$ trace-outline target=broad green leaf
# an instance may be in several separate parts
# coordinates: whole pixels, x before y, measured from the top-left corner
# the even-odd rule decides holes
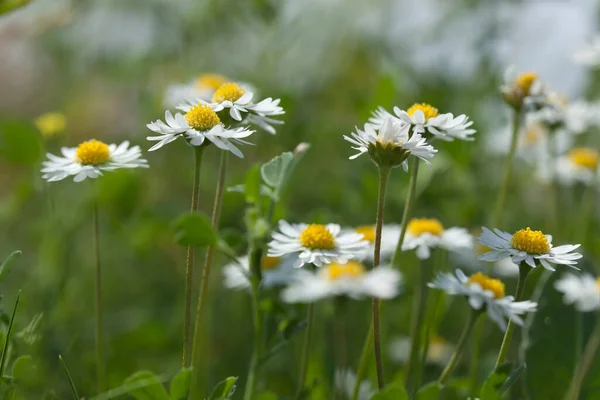
[[[244,189],[245,199],[247,203],[256,204],[260,199],[260,167],[258,164],[253,166],[247,174],[245,180],[244,185]]]
[[[421,387],[417,392],[415,399],[418,400],[437,400],[442,388],[437,382],[431,382]]]
[[[0,266],[0,282],[2,282],[10,270],[10,268],[14,260],[22,254],[21,250],[16,250],[9,255]]]
[[[200,213],[188,213],[179,218],[174,224],[175,228],[175,241],[182,246],[198,246],[202,247],[207,246],[213,246],[217,244],[218,237],[209,220],[206,216]]]
[[[89,400],[109,400],[118,398],[124,395],[128,394],[137,400],[170,400],[169,396],[162,384],[162,380],[150,371],[138,371],[125,380],[123,385],[92,398]]]
[[[182,368],[173,378],[170,385],[170,400],[180,400],[185,399],[188,393],[190,385],[191,377],[191,369],[187,368]]]
[[[281,186],[287,176],[289,168],[294,158],[293,154],[290,152],[285,152],[266,163],[261,166],[261,176],[264,182],[276,190]]]
[[[0,0],[0,15],[8,12],[13,11],[28,4],[31,0]]]
[[[12,376],[20,382],[26,384],[30,384],[37,381],[37,372],[31,356],[27,355],[24,355],[17,358],[14,362],[12,368]]]
[[[229,399],[234,394],[236,387],[235,385],[239,377],[228,377],[216,385],[208,399],[209,400],[225,399]]]
[[[276,394],[272,392],[262,392],[256,396],[256,400],[278,400],[279,398],[280,397]]]
[[[397,384],[393,384],[385,387],[382,391],[377,393],[370,398],[372,400],[408,400],[409,397],[403,385]]]
[[[489,375],[482,387],[480,395],[480,400],[498,400],[502,399],[502,393],[501,389],[500,389],[509,376],[512,367],[513,366],[509,363],[502,365]]]

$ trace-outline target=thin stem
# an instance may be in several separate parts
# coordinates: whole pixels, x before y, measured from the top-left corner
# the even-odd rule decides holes
[[[103,317],[102,294],[102,274],[100,250],[100,241],[99,218],[98,205],[96,197],[93,203],[93,219],[95,266],[95,290],[96,302],[95,306],[96,316],[96,357],[97,379],[97,389],[99,393],[104,392],[105,380],[105,370],[103,344]]]
[[[409,221],[416,196],[416,189],[418,173],[419,161],[418,157],[413,157],[411,164],[411,170],[412,170],[410,178],[406,201],[401,222],[401,230],[399,239],[391,262],[392,266],[395,267],[400,268],[399,262],[402,251],[402,245],[405,237],[407,226]]]
[[[14,321],[18,307],[19,302],[21,293],[19,289],[16,299],[12,314],[9,323],[2,352],[2,355],[0,359],[0,377],[4,377],[4,372],[6,365],[8,357],[8,351],[10,343],[12,330],[13,329]]]
[[[512,166],[516,152],[518,143],[518,137],[520,124],[521,114],[520,110],[515,109],[513,115],[512,133],[509,152],[506,159],[504,178],[503,183],[498,194],[497,200],[493,215],[492,222],[492,227],[498,227],[501,221],[503,211],[510,183],[512,171]]]
[[[308,362],[310,343],[312,334],[313,326],[313,318],[314,320],[313,312],[314,304],[310,302],[307,306],[307,327],[304,340],[301,359],[300,369],[298,383],[298,388],[296,393],[295,398],[297,400],[301,399],[303,394],[305,384]]]
[[[64,372],[66,376],[69,383],[74,400],[79,400],[80,398],[75,385],[68,369],[66,365],[62,356],[63,355],[59,355],[58,357]]]
[[[369,330],[362,349],[358,368],[357,369],[356,379],[352,396],[350,400],[357,400],[359,393],[360,389],[360,385],[363,379],[366,374],[368,361],[373,344],[373,337],[374,335],[373,324],[370,324]]]
[[[549,205],[550,225],[549,230],[552,232],[557,232],[559,224],[558,219],[558,212],[559,196],[556,177],[556,167],[554,163],[549,162],[546,167],[552,169],[549,171],[550,175],[550,181],[548,185],[549,193]],[[554,160],[557,158],[555,129],[550,128],[547,143],[547,150],[549,159]]]
[[[477,321],[473,338],[472,342],[473,342],[471,353],[471,359],[469,371],[470,390],[470,394],[475,394],[477,390],[479,373],[479,363],[481,351],[481,342],[483,338],[484,329],[485,325],[484,323],[485,319],[481,319]]]
[[[185,369],[190,366],[191,354],[191,346],[190,339],[191,335],[193,279],[195,248],[190,245],[187,249],[186,272],[185,297],[184,325],[182,359],[182,365]],[[191,210],[192,214],[198,210],[201,165],[204,146],[196,146],[194,149],[194,178],[192,191]]]
[[[584,350],[583,355],[579,364],[576,368],[572,379],[564,399],[567,400],[575,400],[579,399],[579,395],[586,375],[594,359],[600,344],[600,319],[597,318],[596,325],[594,330],[589,338]]]
[[[249,368],[248,376],[244,394],[244,400],[252,400],[254,393],[254,389],[256,382],[256,378],[259,361],[262,357],[263,347],[262,337],[263,335],[262,328],[263,324],[259,304],[259,290],[261,278],[260,273],[260,267],[263,251],[262,247],[255,244],[250,252],[249,260],[251,276],[252,319],[254,331],[254,341],[253,352]]]
[[[514,328],[514,322],[510,319],[499,351],[497,360],[494,369],[496,369],[503,364],[507,354],[510,342]],[[529,266],[522,264],[519,267],[519,274],[516,291],[515,298],[515,302],[521,301],[523,296],[527,276],[531,270]]]
[[[451,374],[454,369],[463,350],[466,344],[468,338],[478,319],[479,315],[481,315],[481,311],[479,310],[472,309],[468,320],[456,346],[456,349],[450,360],[444,369],[438,381],[442,385],[446,384]]]
[[[206,254],[202,276],[194,328],[192,348],[192,363],[193,367],[192,380],[190,390],[190,399],[201,398],[200,391],[201,343],[203,328],[203,319],[208,289],[208,283],[214,255],[214,247],[209,247]],[[218,180],[213,208],[211,223],[214,230],[218,229],[219,222],[222,205],[226,174],[227,170],[228,151],[221,151],[221,156]]]

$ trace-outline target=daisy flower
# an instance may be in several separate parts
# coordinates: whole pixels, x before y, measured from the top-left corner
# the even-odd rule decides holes
[[[208,105],[199,103],[194,106],[189,108],[185,115],[177,113],[173,116],[169,110],[165,111],[165,122],[158,120],[146,125],[150,130],[159,134],[158,136],[148,136],[146,140],[158,142],[149,149],[149,151],[157,150],[165,145],[174,141],[180,137],[184,136],[192,146],[200,146],[205,144],[207,140],[222,150],[226,150],[230,151],[238,157],[243,158],[243,154],[233,143],[248,143],[242,139],[251,135],[254,131],[242,127],[231,129],[224,126],[221,121],[216,112]]]
[[[43,174],[42,178],[50,182],[59,181],[69,176],[74,176],[74,182],[80,182],[88,178],[96,178],[102,174],[102,171],[110,171],[122,168],[129,168],[148,167],[147,161],[141,158],[141,151],[139,146],[129,147],[129,142],[125,141],[119,145],[113,144],[108,145],[98,140],[91,140],[81,143],[77,148],[72,148],[64,147],[61,149],[62,157],[47,153],[48,160],[43,162],[41,171]]]
[[[399,294],[400,273],[392,268],[384,267],[378,267],[369,271],[361,263],[354,261],[349,261],[345,263],[332,263],[324,266],[315,272],[304,269],[296,270],[289,284],[282,292],[282,300],[289,303],[311,303],[326,298],[338,296],[347,296],[354,299],[359,299],[365,297],[375,297],[385,299],[391,299]]]
[[[592,311],[600,309],[600,278],[595,278],[589,274],[576,275],[571,273],[566,273],[562,278],[555,282],[555,288],[564,295],[563,302],[568,305],[573,304],[577,311],[584,312]]]
[[[556,168],[556,176],[558,181],[563,184],[568,185],[578,182],[588,185],[594,183],[598,176],[599,154],[597,150],[591,148],[581,147],[573,149],[566,154],[558,158]]]
[[[584,46],[577,50],[573,56],[573,60],[579,64],[589,67],[596,67],[600,65],[600,36],[597,36],[592,39],[592,41]]]
[[[517,73],[515,69],[511,66],[504,72],[504,82],[500,89],[504,99],[510,106],[519,109],[524,105],[533,106],[543,101],[545,96],[543,86],[536,72],[529,72]]]
[[[518,265],[524,262],[532,268],[536,268],[536,261],[539,261],[543,267],[551,271],[554,271],[552,264],[564,264],[576,269],[577,260],[583,256],[579,253],[573,252],[581,245],[564,245],[556,247],[552,246],[552,236],[543,234],[541,231],[532,231],[529,227],[519,230],[512,235],[495,228],[493,232],[483,226],[483,234],[476,240],[485,246],[489,247],[491,251],[481,254],[478,258],[483,261],[494,262],[510,257],[513,263]]]
[[[171,108],[176,106],[187,100],[194,99],[201,99],[205,101],[210,101],[215,92],[219,87],[227,82],[227,78],[219,74],[213,73],[207,73],[199,76],[191,81],[184,84],[179,83],[169,85],[166,90],[164,95],[163,104],[165,108]]]
[[[274,257],[264,256],[261,261],[262,278],[261,283],[261,287],[268,288],[284,285],[288,283],[294,269],[293,267],[296,260],[296,256],[278,257]],[[251,288],[250,275],[249,254],[242,257],[238,257],[237,262],[228,263],[223,269],[224,279],[224,283],[227,288],[237,290]]]
[[[399,225],[384,225],[382,228],[382,233],[380,251],[380,258],[383,260],[390,258],[395,251],[396,245],[400,237],[401,229]],[[362,260],[371,262],[373,261],[375,237],[376,235],[376,225],[363,225],[365,226],[360,226],[354,229],[355,232],[363,235],[363,240],[366,240],[370,245],[364,250],[364,254],[357,258]]]
[[[344,139],[352,144],[352,148],[358,151],[358,153],[348,158],[354,159],[367,152],[374,162],[380,166],[395,167],[401,164],[406,171],[408,167],[407,159],[409,155],[413,155],[423,160],[430,166],[430,162],[426,159],[432,158],[437,151],[418,133],[409,136],[410,129],[410,125],[392,118],[387,118],[378,129],[369,124],[365,124],[364,131],[356,128],[357,132],[352,132],[350,137],[344,135]]]
[[[279,225],[279,232],[273,232],[272,236],[273,240],[269,243],[268,256],[273,257],[280,257],[290,254],[299,254],[294,267],[300,267],[307,263],[321,267],[325,264],[336,262],[344,263],[351,259],[356,258],[363,253],[368,244],[363,238],[362,234],[351,232],[342,233],[339,225],[335,224],[291,224],[281,219]]]
[[[431,248],[441,248],[450,251],[458,251],[472,249],[473,241],[472,236],[466,229],[456,227],[445,229],[439,220],[435,219],[421,218],[414,218],[408,223],[405,237],[402,246],[403,251],[416,249],[416,256],[422,260],[430,258]]]
[[[447,364],[455,350],[454,346],[442,337],[434,336],[429,339],[427,349],[426,362],[443,367]],[[412,342],[411,337],[397,337],[390,342],[389,347],[389,355],[392,360],[400,364],[404,364],[409,360]]]
[[[460,269],[456,269],[456,277],[449,273],[438,273],[433,282],[428,284],[429,287],[442,290],[451,295],[461,295],[466,296],[471,307],[476,310],[484,311],[502,330],[506,330],[506,319],[512,320],[519,325],[523,325],[522,314],[535,311],[537,307],[537,303],[530,301],[525,301],[515,302],[513,296],[505,296],[505,287],[501,280],[491,278],[479,272],[467,277]]]
[[[350,399],[352,398],[357,379],[355,373],[350,370],[336,370],[334,379],[336,388],[338,393],[342,394],[344,399]],[[359,384],[358,400],[369,400],[376,393],[370,381],[364,380]]]
[[[66,127],[67,121],[65,115],[61,113],[57,112],[49,112],[39,116],[35,119],[34,123],[37,129],[38,129],[42,136],[48,138],[57,136],[63,133]]]

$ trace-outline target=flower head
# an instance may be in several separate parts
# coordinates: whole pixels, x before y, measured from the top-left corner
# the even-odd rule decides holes
[[[491,278],[479,272],[468,278],[460,269],[456,269],[456,276],[449,273],[439,273],[429,287],[443,290],[452,295],[462,295],[466,296],[471,307],[477,310],[485,311],[488,315],[502,330],[506,329],[506,319],[510,319],[519,325],[523,325],[523,321],[520,316],[525,313],[535,311],[537,307],[537,303],[529,301],[525,301],[515,302],[513,296],[505,296],[504,284],[499,280]]]
[[[399,225],[383,225],[382,230],[380,252],[380,259],[383,260],[389,259],[395,251],[397,243],[399,239],[401,229]],[[365,225],[354,228],[354,232],[358,233],[363,235],[363,239],[367,241],[370,245],[364,250],[364,254],[358,257],[360,260],[372,262],[373,260],[376,235],[375,229],[375,225]]]
[[[538,76],[535,72],[528,72],[516,73],[513,67],[509,67],[504,74],[504,82],[500,89],[505,102],[515,109],[521,109],[524,105],[536,103],[545,96],[543,88]]]
[[[577,182],[588,184],[594,183],[598,176],[598,171],[600,156],[596,149],[585,147],[578,147],[572,149],[566,154],[562,156],[557,160],[556,171],[556,176],[559,182],[566,185],[571,185]]]
[[[34,122],[36,127],[39,131],[41,135],[47,138],[54,137],[63,133],[66,127],[67,122],[64,114],[57,112],[48,112],[37,117]]]
[[[434,336],[429,339],[429,342],[427,348],[426,362],[443,367],[447,364],[455,350],[454,346],[442,337]],[[409,337],[399,337],[392,340],[389,345],[389,355],[392,360],[399,363],[404,364],[409,360],[412,343],[412,339]]]
[[[261,263],[262,278],[261,282],[261,286],[267,288],[278,286],[286,285],[289,281],[294,270],[294,264],[296,260],[296,256],[276,257],[263,256]],[[226,287],[237,290],[250,288],[250,276],[249,255],[237,258],[237,262],[230,263],[224,266],[223,271],[225,280],[224,283]]]
[[[445,229],[438,219],[420,218],[414,218],[408,223],[406,234],[402,246],[403,251],[416,249],[416,254],[419,259],[426,259],[430,257],[430,249],[438,247],[449,251],[460,251],[472,248],[473,240],[471,235],[466,229],[456,227]]]
[[[583,312],[592,311],[600,309],[600,278],[595,278],[589,274],[576,275],[571,273],[566,273],[554,285],[557,290],[565,295],[563,299],[565,304],[573,304],[578,311]]]
[[[352,398],[357,377],[352,370],[336,370],[335,375],[335,386],[338,392],[343,393],[344,397],[349,399]],[[358,400],[369,400],[376,393],[370,381],[364,380],[359,384]]]
[[[129,142],[125,141],[119,145],[113,144],[108,145],[97,140],[91,140],[81,143],[77,148],[70,148],[64,147],[61,149],[62,157],[47,153],[48,160],[43,162],[41,171],[43,174],[43,179],[50,181],[58,181],[70,176],[74,176],[74,182],[80,182],[87,178],[96,178],[102,174],[102,171],[109,171],[124,168],[148,167],[147,161],[141,158],[141,151],[139,146],[129,147]]]
[[[163,101],[164,108],[171,108],[176,106],[182,102],[187,100],[200,99],[207,101],[211,100],[215,92],[219,87],[227,82],[227,78],[222,75],[215,73],[204,73],[184,84],[178,83],[169,85],[166,90]]]
[[[476,240],[480,243],[492,250],[479,256],[479,260],[493,262],[510,257],[513,263],[518,265],[524,262],[532,268],[536,268],[536,260],[545,268],[549,270],[554,271],[552,264],[564,264],[576,269],[577,260],[583,256],[579,253],[573,252],[581,245],[564,245],[556,247],[552,247],[552,236],[543,234],[541,231],[534,231],[529,228],[521,229],[516,232],[512,235],[495,228],[493,232],[483,226],[483,234]]]

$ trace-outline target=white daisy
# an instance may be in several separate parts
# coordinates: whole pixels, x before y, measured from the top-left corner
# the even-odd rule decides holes
[[[597,183],[599,161],[600,157],[598,151],[592,148],[578,147],[571,150],[566,154],[558,158],[556,166],[556,175],[558,182],[566,185],[570,185],[579,182],[587,185]]]
[[[281,258],[264,256],[261,262],[262,277],[261,286],[267,288],[284,285],[288,283],[294,269],[294,264],[296,260],[296,256],[289,256]],[[249,255],[237,258],[237,262],[233,262],[225,265],[223,269],[224,278],[224,283],[227,288],[238,290],[250,288],[250,276]]]
[[[593,311],[600,309],[600,279],[596,278],[589,274],[576,275],[571,273],[567,273],[555,283],[555,289],[564,294],[563,300],[565,304],[573,304],[578,311],[583,312]]]
[[[269,243],[268,256],[273,257],[280,257],[290,254],[299,253],[295,266],[300,267],[307,263],[320,266],[334,262],[344,263],[351,259],[358,257],[368,245],[368,242],[362,239],[362,234],[346,232],[342,233],[339,225],[335,224],[322,225],[318,224],[291,224],[281,219],[279,225],[280,232],[273,232],[272,236],[273,240]]]
[[[473,241],[472,235],[465,229],[456,227],[445,229],[438,219],[419,218],[414,218],[408,223],[405,237],[402,246],[403,251],[416,249],[416,254],[419,259],[428,259],[430,256],[430,249],[438,247],[449,251],[462,251],[472,249]]]
[[[510,65],[504,73],[504,82],[500,89],[505,101],[510,105],[519,109],[524,105],[530,108],[535,108],[544,103],[545,95],[544,87],[537,74],[533,72],[529,72],[517,73],[514,67]]]
[[[96,178],[102,174],[102,171],[110,171],[122,168],[129,168],[148,167],[147,161],[141,158],[141,151],[139,146],[134,146],[130,148],[128,141],[123,142],[119,145],[113,144],[108,145],[97,140],[91,140],[81,143],[77,148],[70,148],[64,147],[61,149],[62,157],[47,153],[48,160],[43,162],[41,171],[43,174],[42,178],[50,182],[61,180],[69,176],[74,176],[74,182],[80,182],[88,178]]]
[[[296,270],[289,284],[282,292],[282,300],[289,303],[311,303],[326,298],[338,296],[347,296],[354,299],[359,299],[365,297],[376,297],[384,299],[390,299],[398,295],[401,276],[399,272],[389,267],[380,267],[367,271],[361,263],[354,261],[349,261],[345,263],[333,263],[325,265],[315,272],[304,269]]]
[[[227,78],[219,74],[211,73],[207,73],[199,76],[193,80],[184,84],[179,83],[169,85],[166,90],[163,101],[163,106],[166,108],[172,108],[187,100],[200,99],[206,101],[210,101],[216,90],[222,85],[227,82]]]
[[[591,42],[577,50],[573,56],[574,61],[582,65],[590,67],[596,67],[600,65],[600,35],[595,36]]]
[[[380,251],[380,259],[385,260],[389,259],[394,254],[396,246],[400,236],[401,230],[400,225],[384,225],[382,228],[382,233]],[[356,228],[352,231],[363,235],[363,239],[369,242],[369,246],[365,249],[363,254],[357,258],[363,261],[372,262],[374,254],[376,227],[375,225],[364,225]]]
[[[350,137],[344,135],[344,139],[354,145],[352,148],[360,152],[348,158],[354,159],[367,152],[373,160],[379,165],[384,165],[394,167],[401,164],[406,171],[408,167],[407,159],[409,155],[413,155],[423,160],[430,166],[428,159],[432,158],[437,152],[418,132],[409,137],[410,129],[410,125],[393,118],[387,118],[378,129],[374,128],[371,124],[365,124],[364,131],[357,128],[357,133],[352,132]]]
[[[532,268],[536,268],[536,260],[540,262],[543,267],[549,270],[554,271],[552,264],[564,264],[576,269],[577,260],[581,258],[582,254],[572,252],[581,245],[564,245],[556,247],[552,246],[552,235],[545,235],[540,231],[532,231],[529,227],[524,229],[519,230],[512,235],[495,228],[493,232],[483,226],[483,234],[476,240],[480,243],[492,250],[479,256],[479,260],[493,262],[510,257],[513,263],[518,264],[524,262]]]
[[[537,303],[530,301],[525,301],[515,302],[513,296],[505,296],[505,290],[504,285],[500,280],[491,278],[479,272],[468,277],[458,268],[456,271],[456,277],[449,273],[439,273],[432,283],[428,284],[429,287],[443,290],[452,295],[462,295],[467,296],[470,306],[475,309],[485,311],[492,320],[497,323],[502,330],[506,330],[506,319],[512,319],[516,324],[523,325],[523,321],[520,316],[525,313],[535,311],[537,307]]]
[[[426,362],[443,367],[448,363],[455,350],[454,346],[443,338],[438,336],[434,336],[429,339],[427,350]],[[409,360],[412,342],[411,337],[397,337],[390,342],[389,347],[389,355],[392,360],[400,364],[404,364]]]
[[[352,398],[356,381],[356,376],[352,370],[336,370],[335,375],[335,386],[338,392],[344,396],[343,398],[347,400]],[[369,400],[375,394],[375,390],[369,380],[364,380],[359,384],[358,400]]]
[[[160,134],[157,136],[148,136],[146,140],[158,142],[149,149],[149,151],[154,151],[175,140],[182,136],[186,138],[191,145],[198,146],[205,144],[205,139],[211,142],[220,149],[230,151],[238,157],[243,158],[243,154],[233,143],[249,143],[241,139],[251,135],[254,131],[243,128],[239,128],[231,129],[224,127],[215,111],[211,107],[204,104],[197,104],[189,109],[184,116],[178,112],[173,116],[169,110],[165,112],[165,122],[158,120],[146,125],[150,130]]]

